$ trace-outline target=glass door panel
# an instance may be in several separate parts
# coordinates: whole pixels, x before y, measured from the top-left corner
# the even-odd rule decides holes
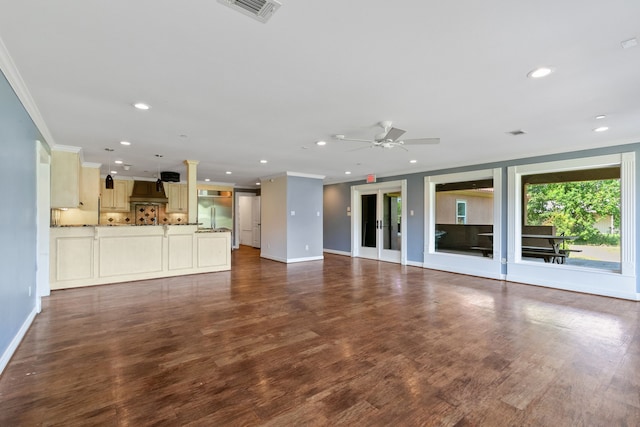
[[[389,261],[400,262],[401,234],[401,228],[400,224],[402,215],[401,208],[401,193],[399,188],[393,190],[380,190],[378,197],[381,205],[381,210],[379,216],[381,226],[379,231],[382,244],[379,254],[379,259]]]
[[[361,196],[361,228],[362,232],[361,241],[361,246],[365,247],[374,248],[376,247],[377,235],[377,194],[366,194]]]

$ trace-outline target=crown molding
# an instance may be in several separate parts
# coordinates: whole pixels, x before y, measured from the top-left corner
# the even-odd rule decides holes
[[[38,108],[14,62],[6,46],[0,37],[0,69],[6,78],[18,98],[21,102],[45,141],[51,148],[56,145],[55,141]]]
[[[81,151],[81,147],[62,145],[56,145],[52,147],[52,151],[59,151],[75,153],[80,153]]]
[[[325,176],[326,175],[319,175],[304,173],[287,171],[286,174],[287,176],[291,176],[316,179],[324,180]]]

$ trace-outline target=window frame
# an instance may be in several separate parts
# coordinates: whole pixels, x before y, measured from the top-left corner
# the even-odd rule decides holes
[[[635,194],[636,189],[635,174],[635,152],[616,154],[514,166],[508,167],[508,191],[507,270],[506,280],[511,281],[631,299],[637,299],[635,249],[636,245],[635,224],[636,217]],[[533,262],[521,259],[521,241],[524,206],[523,202],[522,175],[528,175],[575,170],[595,169],[609,166],[620,166],[621,194],[621,268],[620,272],[569,265]]]
[[[502,168],[494,168],[448,174],[424,176],[425,203],[423,268],[428,268],[497,279],[505,279],[502,263],[503,253],[502,243],[503,217],[502,201],[503,177]],[[487,257],[441,252],[435,250],[436,200],[436,185],[457,182],[480,180],[493,179],[493,254],[491,258]]]

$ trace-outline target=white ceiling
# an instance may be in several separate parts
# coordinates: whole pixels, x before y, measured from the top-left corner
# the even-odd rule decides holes
[[[258,178],[288,171],[326,176],[325,182],[345,181],[374,173],[381,175],[429,170],[640,141],[640,46],[623,50],[620,42],[640,36],[640,0],[540,0],[536,1],[490,0],[431,1],[333,0],[313,1],[287,0],[266,25],[211,0],[20,0],[0,0],[0,36],[52,134],[55,144],[82,147],[85,162],[108,163],[107,147],[116,149],[112,156],[132,165],[128,172],[117,168],[123,176],[154,177],[158,168],[185,173],[184,159],[199,160],[198,179],[253,187]],[[363,143],[331,140],[335,133],[364,139],[379,133],[376,122],[389,119],[406,131],[405,138],[441,137],[441,145],[386,149],[361,149]],[[526,73],[542,64],[556,68],[548,78],[531,80]],[[139,111],[130,106],[140,100],[153,106],[148,112]],[[505,132],[526,129],[527,135],[514,137]],[[602,124],[611,128],[598,134],[593,129]],[[119,145],[120,139],[133,142],[129,148]],[[316,140],[328,140],[326,147],[315,146]],[[164,155],[159,163],[154,154]]]

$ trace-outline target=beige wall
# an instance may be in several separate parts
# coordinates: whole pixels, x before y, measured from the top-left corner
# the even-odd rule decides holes
[[[493,192],[480,190],[462,190],[454,191],[440,192],[436,193],[436,224],[456,224],[456,200],[462,200],[467,202],[467,224],[493,224]]]

